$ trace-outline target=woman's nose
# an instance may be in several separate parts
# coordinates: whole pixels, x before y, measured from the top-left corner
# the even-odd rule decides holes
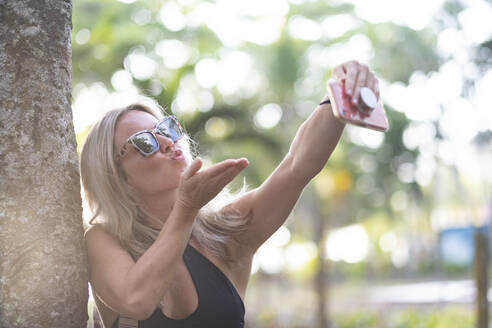
[[[166,152],[171,151],[174,146],[174,142],[169,138],[165,136],[158,134],[156,134],[157,137],[159,142],[161,151],[165,153]]]

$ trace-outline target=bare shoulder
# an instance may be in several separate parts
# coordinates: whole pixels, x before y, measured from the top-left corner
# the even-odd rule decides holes
[[[125,314],[132,314],[132,310],[125,301],[126,275],[135,263],[129,252],[121,245],[117,238],[108,232],[100,225],[93,225],[85,233],[85,237],[87,249],[89,269],[89,280],[93,289],[94,293],[101,300],[97,304],[104,321],[108,322],[108,317],[113,318],[113,312]],[[104,306],[108,307],[112,311],[107,311]]]
[[[102,234],[100,233],[109,235],[104,229],[101,224],[93,224],[95,225],[91,225],[85,232],[84,235],[86,239],[90,236],[96,236]]]
[[[119,245],[117,238],[112,235],[103,228],[101,224],[95,224],[97,225],[93,225],[86,230],[84,234],[85,238],[87,244],[98,244],[102,243],[107,244]]]
[[[113,267],[120,269],[124,273],[134,262],[130,254],[120,243],[117,237],[114,236],[108,232],[100,225],[93,225],[85,233],[85,237],[89,259],[89,264],[91,268],[91,277],[96,279],[101,273],[105,274],[111,271],[107,265],[108,261],[111,261]]]

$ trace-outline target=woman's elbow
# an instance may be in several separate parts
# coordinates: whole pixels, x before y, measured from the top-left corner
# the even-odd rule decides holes
[[[148,298],[146,299],[138,298],[129,298],[125,305],[125,315],[133,319],[140,320],[146,320],[152,315],[155,310],[157,306],[150,302]]]

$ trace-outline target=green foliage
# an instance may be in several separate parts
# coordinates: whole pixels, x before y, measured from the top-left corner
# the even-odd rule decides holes
[[[389,326],[397,328],[445,328],[449,327],[458,328],[469,328],[474,327],[473,313],[469,310],[458,308],[448,308],[444,309],[440,309],[430,312],[423,312],[416,309],[412,309],[400,312],[391,317]]]
[[[430,30],[416,31],[407,27],[397,26],[387,23],[384,24],[378,24],[367,26],[367,35],[371,40],[375,49],[377,49],[377,54],[374,58],[373,65],[373,69],[387,80],[392,81],[401,81],[407,83],[409,78],[413,72],[418,71],[428,72],[438,70],[439,65],[439,61],[434,49],[434,45],[436,41],[436,34]]]
[[[470,309],[458,307],[446,307],[427,310],[426,311],[420,308],[412,308],[394,311],[383,311],[379,312],[366,310],[345,314],[335,316],[335,326],[342,328],[447,328],[451,327],[456,328],[471,328],[475,326],[474,323],[473,313]]]
[[[362,311],[354,313],[342,316],[337,320],[340,328],[367,328],[378,327],[378,323],[381,322],[376,313],[368,311]]]
[[[365,35],[372,45],[373,55],[367,63],[379,77],[390,83],[399,81],[406,85],[415,71],[426,73],[438,70],[441,60],[435,50],[438,31],[428,28],[418,31],[391,23],[370,24],[357,17],[353,4],[316,0],[298,4],[290,3],[290,11],[285,15],[279,39],[269,45],[260,45],[247,41],[241,42],[236,46],[224,45],[217,33],[205,24],[186,26],[177,32],[167,29],[159,17],[163,1],[151,0],[138,0],[130,4],[112,0],[76,0],[73,9],[73,85],[89,85],[101,81],[110,92],[114,90],[111,79],[117,70],[131,71],[125,59],[132,53],[144,54],[154,61],[157,68],[151,77],[143,79],[132,78],[133,83],[141,93],[151,95],[169,111],[174,111],[173,102],[180,91],[186,88],[185,81],[193,76],[197,63],[206,58],[216,59],[221,64],[222,55],[229,51],[240,51],[249,55],[263,85],[257,92],[246,96],[240,92],[231,96],[224,95],[218,87],[202,88],[213,96],[214,104],[211,110],[177,113],[187,131],[199,144],[199,153],[213,161],[246,156],[252,164],[243,172],[247,182],[252,188],[260,185],[278,164],[286,153],[298,127],[323,95],[326,80],[338,62],[314,63],[309,60],[308,49],[315,47],[325,50],[347,43],[354,35]],[[412,229],[429,230],[429,210],[435,200],[432,196],[434,184],[423,190],[416,182],[404,183],[398,177],[398,171],[402,164],[415,164],[420,150],[407,149],[403,140],[404,133],[411,122],[399,109],[386,106],[391,128],[385,133],[383,142],[376,150],[353,141],[346,133],[324,170],[314,194],[321,201],[313,202],[330,228],[361,221],[368,233],[373,251],[370,260],[355,265],[332,263],[330,274],[354,278],[365,278],[369,272],[376,272],[378,277],[395,272],[388,254],[381,250],[378,243],[382,235],[389,231],[409,231],[408,211],[395,210],[390,198],[399,190],[422,208],[422,213],[417,216]],[[470,311],[459,308],[449,308],[426,312],[418,310],[376,312],[366,311],[336,316],[336,327],[350,328],[389,327],[463,328],[474,326]],[[288,21],[295,16],[302,16],[318,24],[336,14],[345,14],[357,21],[357,26],[333,38],[323,37],[316,41],[296,39],[288,32]],[[192,49],[193,53],[187,64],[175,69],[167,68],[155,50],[159,41],[176,39]],[[270,130],[256,127],[254,117],[260,107],[268,103],[280,104],[283,116],[277,126]],[[313,222],[318,218],[308,211],[295,215],[295,224],[291,225],[294,240],[304,241],[314,239]],[[439,23],[442,29],[452,24],[459,28],[457,16],[464,8],[459,0],[446,1]],[[492,40],[488,40],[476,48],[475,61],[484,69],[491,66]],[[313,259],[303,268],[290,274],[301,280],[313,279],[319,267],[320,259]],[[267,327],[275,327],[275,314],[267,310],[259,315]],[[184,13],[188,13],[206,1],[184,1],[179,4]],[[476,144],[485,148],[491,144],[490,133],[485,132],[477,136]],[[223,133],[210,133],[206,130],[215,122],[223,127]],[[420,270],[428,273],[436,268],[428,262],[419,262]],[[444,267],[448,274],[464,274],[463,268]],[[142,22],[134,17],[144,10],[149,16],[148,21]],[[85,129],[76,136],[80,145],[89,129]],[[301,104],[310,102],[308,110],[300,110]],[[310,87],[302,89],[298,87],[307,81]],[[84,33],[89,32],[88,40],[80,40]],[[152,91],[156,84],[163,90]],[[242,181],[236,181],[234,187],[240,187]],[[258,82],[247,80],[248,85]]]
[[[143,54],[155,62],[156,70],[149,78],[137,79],[134,75],[131,82],[143,93],[152,96],[169,111],[174,111],[173,102],[180,91],[186,88],[185,80],[193,79],[196,64],[202,59],[211,58],[220,62],[223,54],[229,51],[241,51],[249,56],[263,83],[256,93],[246,96],[240,93],[225,96],[218,87],[202,88],[213,96],[214,104],[210,111],[195,111],[177,114],[187,131],[199,144],[199,152],[215,162],[230,157],[248,156],[251,164],[244,173],[248,184],[254,188],[265,180],[286,153],[297,129],[305,117],[299,113],[300,104],[310,102],[313,111],[324,91],[327,76],[338,63],[315,64],[309,61],[308,50],[314,46],[328,49],[348,42],[353,35],[361,34],[367,37],[374,50],[368,66],[388,82],[407,81],[415,71],[429,72],[438,68],[439,61],[434,49],[437,34],[429,29],[417,31],[391,23],[371,24],[357,17],[352,4],[338,4],[321,1],[309,1],[299,5],[291,4],[277,41],[267,45],[260,45],[247,41],[241,42],[236,46],[224,45],[219,36],[211,27],[204,23],[194,26],[186,26],[178,31],[171,31],[162,23],[160,15],[163,2],[154,0],[138,0],[130,4],[111,0],[79,0],[74,2],[73,19],[73,84],[90,85],[95,82],[102,82],[110,92],[114,90],[110,79],[117,70],[131,71],[126,60],[131,53]],[[401,224],[403,213],[395,211],[391,205],[391,196],[400,189],[416,200],[422,199],[422,192],[416,183],[403,183],[396,174],[400,165],[417,161],[418,151],[406,149],[402,136],[410,121],[403,113],[386,106],[391,128],[384,136],[384,141],[378,149],[371,149],[344,137],[327,165],[334,182],[336,191],[333,195],[317,193],[317,197],[324,197],[319,209],[333,227],[360,221],[382,213],[391,225]],[[337,14],[345,14],[358,22],[355,27],[334,38],[322,37],[317,41],[302,40],[292,36],[288,29],[288,21],[295,16],[301,16],[318,24]],[[167,68],[154,48],[161,40],[176,39],[192,49],[193,54],[187,63],[176,69]],[[276,127],[262,130],[255,125],[254,117],[260,107],[268,103],[280,104],[283,112],[282,118]],[[205,3],[201,0],[177,3],[184,15]],[[206,131],[215,122],[224,127],[223,133],[212,134]],[[354,276],[362,276],[366,268],[362,265],[349,270]],[[374,168],[368,172],[363,169],[361,162],[375,163]],[[373,181],[373,189],[360,189],[361,182]],[[313,224],[308,218],[295,227],[304,232],[311,230],[302,228],[302,224]],[[308,81],[312,87],[300,93],[299,86]],[[147,20],[136,19],[143,12],[148,16]],[[82,34],[89,32],[88,40],[80,40]],[[378,236],[371,237],[374,244],[383,232],[378,231]],[[163,90],[152,91],[155,84]],[[83,139],[85,130],[78,139]],[[308,234],[305,239],[313,239]]]

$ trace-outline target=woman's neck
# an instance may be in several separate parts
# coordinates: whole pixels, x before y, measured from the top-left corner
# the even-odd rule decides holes
[[[155,219],[149,222],[152,226],[159,225],[159,226],[155,228],[161,228],[162,226],[167,220],[173,208],[177,198],[177,189],[163,193],[151,195],[147,195],[141,200],[142,207],[146,214],[150,215]],[[156,218],[159,222],[155,222]]]

